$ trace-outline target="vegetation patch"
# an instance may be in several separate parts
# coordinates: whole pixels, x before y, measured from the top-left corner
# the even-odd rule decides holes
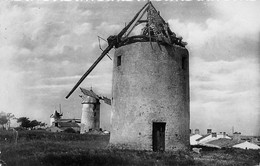
[[[33,140],[60,141],[92,141],[99,140],[108,141],[109,139],[109,135],[97,135],[72,133],[65,133],[59,132],[55,133],[51,132],[47,132],[44,130],[21,130],[23,131],[18,131],[18,142],[29,141]],[[14,139],[15,135],[14,131],[10,131],[2,130],[0,133],[0,142],[12,142]]]
[[[195,165],[199,166],[204,165],[206,166],[211,165],[255,165],[260,163],[260,151],[252,150],[233,149],[210,151],[203,151],[199,154],[191,152],[180,151],[174,152],[160,152],[160,153],[148,151],[127,150],[107,148],[109,140],[109,135],[93,135],[69,133],[51,133],[43,131],[20,131],[18,141],[16,144],[12,141],[7,141],[2,138],[8,136],[12,139],[12,132],[0,132],[0,139],[1,137],[0,146],[1,154],[0,159],[4,161],[11,166],[22,166],[35,165],[39,166],[43,165],[52,166],[65,166],[67,165],[71,166],[88,165],[148,165]]]

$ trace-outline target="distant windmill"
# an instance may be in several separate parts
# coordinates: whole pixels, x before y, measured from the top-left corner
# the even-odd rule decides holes
[[[52,123],[58,120],[60,120],[63,115],[61,112],[61,106],[60,108],[60,112],[59,114],[57,110],[54,110],[53,114],[51,114],[50,119],[50,126],[54,124]]]
[[[82,111],[81,124],[81,128],[80,133],[82,134],[90,131],[91,130],[99,130],[100,128],[100,100],[103,100],[106,104],[111,105],[111,100],[106,97],[102,96],[102,97],[95,94],[93,90],[87,90],[83,88],[80,88],[80,90],[84,94],[79,96],[83,99],[82,104],[83,104]]]
[[[66,97],[67,99],[109,51],[113,48],[115,48],[113,67],[112,98],[112,128],[110,138],[110,144],[114,146],[132,149],[139,149],[159,151],[165,150],[170,151],[189,148],[189,121],[190,117],[189,106],[189,55],[188,51],[185,47],[186,43],[182,41],[182,37],[176,37],[176,34],[170,30],[169,26],[160,15],[160,14],[149,0],[144,6],[125,27],[117,35],[108,37],[108,46],[72,89]],[[131,36],[131,33],[135,27],[140,25],[144,25],[140,35]],[[100,100],[99,96],[93,94],[89,91],[84,91],[91,99]],[[98,103],[96,107],[100,107]]]

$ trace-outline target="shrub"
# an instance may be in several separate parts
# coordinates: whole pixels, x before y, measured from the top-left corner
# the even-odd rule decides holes
[[[76,131],[72,128],[68,128],[64,130],[64,132],[69,133],[76,133]]]

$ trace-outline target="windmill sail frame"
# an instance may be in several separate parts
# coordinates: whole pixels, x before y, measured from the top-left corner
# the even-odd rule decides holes
[[[107,37],[108,45],[106,48],[92,65],[83,75],[80,79],[75,85],[65,98],[68,99],[70,96],[83,81],[92,71],[96,66],[104,57],[106,55],[107,55],[112,48],[117,48],[124,45],[136,42],[148,42],[146,41],[161,43],[159,44],[173,45],[171,44],[182,46],[180,47],[185,47],[186,43],[181,41],[183,39],[181,38],[177,38],[175,33],[173,33],[170,29],[168,25],[160,15],[158,11],[154,8],[153,4],[149,1],[148,1],[138,12],[134,17],[117,35]],[[140,34],[142,35],[131,36],[129,37],[130,34],[135,27],[141,23],[146,23],[146,33]],[[145,12],[147,12],[147,20],[141,20]]]

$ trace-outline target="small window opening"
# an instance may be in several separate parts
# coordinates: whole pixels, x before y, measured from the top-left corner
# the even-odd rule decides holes
[[[58,123],[55,123],[55,127],[58,127]]]
[[[117,66],[121,66],[121,55],[117,57]]]
[[[94,116],[96,116],[96,112],[94,112]]]
[[[184,57],[182,57],[182,63],[181,61],[182,67],[182,69],[185,70],[186,68],[186,58]]]

